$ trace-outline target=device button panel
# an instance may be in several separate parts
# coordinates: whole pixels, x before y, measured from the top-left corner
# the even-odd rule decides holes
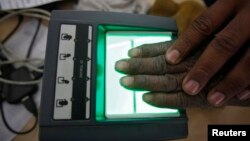
[[[54,113],[53,118],[56,120],[73,119],[77,120],[86,119],[90,119],[90,103],[91,99],[90,95],[91,79],[91,62],[92,32],[92,26],[88,25],[61,24],[60,31],[57,68],[57,81],[55,87]]]

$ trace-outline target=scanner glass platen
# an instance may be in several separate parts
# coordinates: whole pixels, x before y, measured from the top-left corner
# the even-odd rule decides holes
[[[106,33],[106,51],[105,82],[105,114],[106,118],[110,119],[121,118],[137,118],[158,117],[162,117],[179,116],[179,113],[177,109],[160,108],[149,105],[142,100],[142,96],[145,91],[136,91],[128,90],[121,86],[119,82],[120,78],[125,75],[115,71],[115,62],[121,59],[128,58],[128,50],[135,47],[145,44],[161,42],[167,41],[171,40],[171,32],[165,32],[143,31],[110,31]]]

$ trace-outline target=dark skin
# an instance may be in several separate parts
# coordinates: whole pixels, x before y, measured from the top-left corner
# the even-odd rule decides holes
[[[196,61],[200,56],[203,49],[207,43],[198,51],[193,53],[183,61],[176,65],[169,64],[165,59],[165,53],[173,43],[173,41],[168,42],[164,42],[155,44],[149,44],[140,46],[136,48],[130,50],[128,54],[132,58],[126,59],[122,59],[117,62],[115,67],[117,71],[127,74],[128,76],[121,78],[121,85],[128,89],[139,90],[146,90],[151,92],[144,94],[143,100],[148,103],[160,107],[172,107],[176,108],[199,107],[209,107],[213,106],[207,100],[207,95],[210,89],[217,85],[226,75],[226,71],[222,71],[216,75],[216,77],[205,86],[197,95],[193,96],[188,95],[183,91],[182,86],[182,82],[185,77],[192,68]],[[224,105],[245,106],[250,106],[250,99],[240,99],[236,96],[229,99]],[[234,66],[232,63],[224,67],[227,70]],[[237,57],[235,57],[234,62],[237,62]],[[244,53],[245,49],[240,52]]]
[[[159,49],[148,51],[148,56],[153,55],[160,54],[164,56],[169,68],[170,64],[177,66],[186,62],[189,57],[193,55],[192,52],[199,52],[195,59],[191,60],[193,62],[192,66],[188,65],[188,69],[183,77],[178,84],[178,88],[180,87],[184,94],[194,96],[199,95],[205,91],[204,95],[210,105],[218,107],[220,106],[227,105],[231,101],[237,97],[240,100],[245,100],[250,98],[250,48],[245,45],[249,44],[250,30],[250,19],[249,15],[250,11],[250,0],[218,0],[210,7],[187,28],[167,50],[161,50]],[[130,57],[143,57],[143,51],[139,49],[130,50]],[[150,75],[159,73],[157,69],[151,68]],[[220,80],[213,80],[213,78],[218,78],[217,73],[220,73]],[[168,78],[159,78],[163,81],[168,82]],[[149,62],[142,67],[142,68],[146,69]],[[139,70],[136,75],[143,74]],[[156,87],[164,87],[164,85],[159,85]],[[130,71],[125,71],[125,73],[130,74]],[[156,83],[151,83],[151,85],[156,85]],[[207,44],[203,43],[207,40]],[[157,59],[161,62],[165,61]],[[157,64],[156,60],[154,63]]]
[[[193,51],[199,49],[201,43],[209,37],[213,37],[194,65],[185,77],[182,83],[182,87],[185,92],[190,95],[196,95],[200,93],[217,73],[223,68],[225,64],[230,63],[230,59],[234,56],[239,54],[239,52],[250,39],[250,19],[249,15],[250,11],[250,0],[217,0],[214,4],[192,23],[185,31],[168,50],[165,57],[168,63],[173,64],[178,64],[183,61]],[[231,69],[229,73],[215,86],[208,92],[207,98],[208,102],[214,106],[220,106],[224,104],[230,99],[235,97],[236,95],[242,99],[246,99],[250,97],[250,48],[248,47],[235,65]]]

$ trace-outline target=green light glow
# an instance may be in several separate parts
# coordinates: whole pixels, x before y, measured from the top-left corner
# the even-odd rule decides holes
[[[105,29],[104,30],[103,26],[98,26],[98,30],[97,41],[98,42],[97,47],[97,67],[96,71],[97,75],[96,82],[96,120],[101,121],[105,120],[104,114],[105,112],[104,106],[105,92],[104,93],[105,87],[105,75],[104,77],[105,65]]]
[[[142,92],[127,90],[119,84],[119,79],[124,75],[119,73],[114,70],[115,62],[119,60],[124,58],[128,58],[127,54],[128,50],[134,47],[144,44],[162,42],[171,40],[171,32],[147,32],[139,31],[141,32],[125,31],[112,31],[106,33],[106,69],[105,73],[106,77],[105,106],[105,116],[110,119],[115,118],[135,118],[158,117],[162,117],[179,116],[178,110],[165,108],[160,108],[149,105],[142,100],[142,95],[146,92]]]
[[[176,117],[180,116],[179,111],[175,109],[161,108],[151,106],[146,103],[142,100],[142,95],[146,92],[142,92],[127,90],[119,84],[119,79],[125,75],[116,72],[114,68],[115,62],[121,59],[128,58],[127,54],[128,50],[132,48],[143,44],[160,42],[165,41],[171,40],[172,32],[156,32],[161,30],[147,28],[143,28],[116,26],[98,26],[97,47],[97,71],[96,94],[96,121],[105,121],[111,119],[118,119],[125,120],[123,119],[147,118],[170,117]]]

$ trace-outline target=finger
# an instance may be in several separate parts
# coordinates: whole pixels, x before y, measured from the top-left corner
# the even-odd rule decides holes
[[[191,58],[186,61],[176,65],[171,65],[166,62],[164,55],[159,56],[150,58],[138,58],[124,59],[117,61],[115,65],[115,69],[119,72],[127,74],[135,75],[136,74],[151,74],[151,75],[155,74],[160,75],[158,74],[173,73],[178,73],[186,71],[190,69],[193,65],[195,61],[195,59],[193,58]]]
[[[176,41],[167,51],[166,56],[166,60],[171,63],[175,64],[179,62],[189,54],[189,52],[199,45],[206,37],[210,36],[210,34],[217,30],[217,28],[221,26],[234,12],[235,2],[234,0],[227,0],[226,3],[228,4],[225,4],[225,0],[220,0],[215,2],[215,4],[211,6],[208,10],[194,21],[186,30]]]
[[[128,53],[129,56],[133,58],[142,57],[152,57],[165,54],[165,53],[167,49],[173,42],[174,41],[165,41],[167,42],[163,42],[152,44],[145,44],[129,50]]]
[[[121,85],[128,89],[135,90],[140,90],[153,91],[157,91],[168,92],[177,91],[181,90],[181,85],[182,79],[183,79],[185,74],[177,74],[175,75],[140,75],[130,76],[126,76],[120,79],[120,81]]]
[[[208,100],[212,105],[216,106],[220,106],[233,97],[237,94],[243,91],[250,83],[250,77],[249,73],[250,67],[250,49],[248,49],[246,53],[236,66],[232,69],[228,75],[215,87],[209,92],[208,96]]]
[[[135,58],[119,60],[115,65],[115,69],[120,72],[127,74],[163,74],[166,72],[167,66],[165,59],[163,55],[159,56],[150,58]]]
[[[143,100],[147,103],[154,106],[161,107],[181,108],[198,107],[203,108],[207,107],[211,107],[211,106],[207,101],[205,96],[200,95],[192,96],[188,95],[181,91],[182,92],[168,93],[154,93],[156,92],[151,93],[147,93],[143,95]]]
[[[201,56],[184,80],[183,85],[183,90],[187,93],[193,95],[197,94],[206,84],[217,71],[222,68],[222,67],[243,45],[248,39],[250,35],[250,30],[246,29],[247,26],[248,28],[248,23],[250,23],[250,20],[245,13],[240,12],[237,17],[236,17],[215,37]]]
[[[179,91],[181,92],[169,93],[161,93],[153,92],[147,93],[143,95],[143,100],[147,103],[153,106],[165,108],[167,107],[170,108],[184,108],[182,109],[189,108],[195,108],[193,107],[202,108],[212,108],[212,105],[208,103],[204,94],[205,93],[201,93],[195,96],[191,96],[184,93],[185,92]],[[231,106],[250,106],[250,99],[245,100],[243,101],[239,100],[236,98],[231,98],[226,104],[226,105]]]
[[[250,86],[248,86],[248,87],[243,90],[243,91],[238,94],[237,93],[237,98],[240,100],[245,100],[250,98]]]

